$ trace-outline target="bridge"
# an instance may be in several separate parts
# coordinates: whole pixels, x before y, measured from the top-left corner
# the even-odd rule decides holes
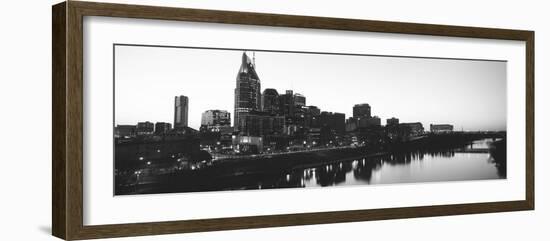
[[[460,137],[469,137],[469,139],[485,139],[489,138],[492,139],[501,138],[505,138],[506,136],[506,132],[504,131],[476,131],[478,132],[470,131],[454,131],[454,132],[432,133],[428,133],[421,136],[439,136]]]

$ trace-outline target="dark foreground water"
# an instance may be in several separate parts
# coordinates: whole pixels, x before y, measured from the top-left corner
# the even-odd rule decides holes
[[[266,180],[259,184],[258,188],[295,187],[314,187],[338,185],[385,184],[424,182],[457,181],[495,179],[506,178],[506,171],[489,152],[489,145],[494,140],[487,139],[477,141],[462,148],[439,151],[422,151],[397,153],[373,157],[361,158],[349,161],[343,161],[311,168],[300,169],[289,172],[272,182]]]
[[[341,160],[335,158],[331,160],[330,156],[336,154],[329,154],[327,161],[319,162],[324,164],[309,164],[302,168],[294,166],[283,168],[279,166],[284,160],[279,158],[274,158],[255,165],[264,167],[263,169],[243,168],[243,164],[228,164],[226,168],[218,166],[219,173],[215,171],[192,171],[163,175],[149,175],[145,172],[138,177],[130,180],[129,185],[117,185],[116,195],[154,193],[196,192],[209,191],[256,189],[307,187],[320,187],[344,185],[358,185],[433,182],[499,179],[506,178],[506,154],[505,141],[500,149],[491,151],[492,142],[499,140],[483,139],[458,148],[439,150],[422,150],[375,155],[371,154],[356,158]],[[252,160],[247,163],[256,163],[261,160]],[[264,168],[270,165],[276,168]]]

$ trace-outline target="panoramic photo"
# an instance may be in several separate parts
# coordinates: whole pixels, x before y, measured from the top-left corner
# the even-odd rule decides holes
[[[433,58],[406,56],[381,56],[343,53],[326,53],[116,44],[114,48],[114,166],[114,195],[122,195],[289,188],[326,188],[338,186],[487,180],[506,179],[506,61]]]

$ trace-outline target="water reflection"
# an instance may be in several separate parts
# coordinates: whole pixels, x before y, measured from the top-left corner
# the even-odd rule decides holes
[[[354,161],[355,165],[355,167],[353,171],[353,176],[356,180],[360,180],[368,182],[370,182],[372,175],[373,170],[376,170],[380,168],[382,164],[382,159],[376,159],[368,160],[364,158],[363,159]]]
[[[275,181],[265,180],[261,185],[273,187],[304,187],[363,184],[378,184],[447,181],[476,180],[506,178],[506,167],[505,142],[503,151],[489,151],[494,140],[482,140],[472,143],[464,148],[441,150],[426,150],[410,152],[403,152],[345,161],[338,161],[314,167],[296,169],[289,172]]]

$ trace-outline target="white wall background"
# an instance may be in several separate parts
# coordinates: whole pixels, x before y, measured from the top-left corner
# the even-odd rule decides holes
[[[543,135],[548,133],[549,109],[544,106],[550,99],[545,93],[550,90],[549,82],[550,72],[546,67],[550,65],[550,29],[547,23],[550,19],[545,1],[526,0],[522,1],[438,1],[434,0],[398,1],[303,0],[255,1],[240,0],[228,1],[204,0],[200,1],[157,1],[135,0],[123,2],[158,4],[185,7],[307,15],[459,25],[536,30],[536,150],[536,211],[381,221],[245,230],[129,238],[119,240],[280,240],[421,240],[548,240],[550,234],[547,228],[550,221],[550,178],[546,173],[550,167],[550,155],[543,150],[550,143]],[[59,1],[8,1],[2,5],[0,16],[0,114],[0,189],[0,240],[57,240],[50,235],[51,227],[51,77],[51,5]]]

